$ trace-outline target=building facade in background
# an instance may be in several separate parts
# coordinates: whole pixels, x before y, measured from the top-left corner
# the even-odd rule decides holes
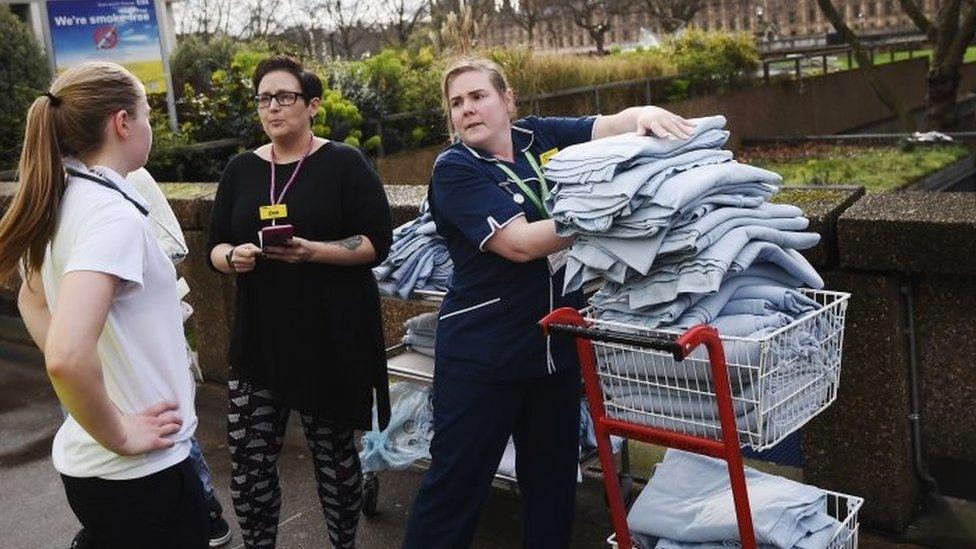
[[[833,29],[818,7],[816,0],[705,0],[702,8],[691,21],[689,26],[707,30],[754,33],[761,43],[787,39],[808,39],[822,42]],[[530,44],[527,30],[516,21],[518,8],[515,0],[505,0],[500,11],[491,15],[485,40],[488,45],[529,45],[536,49],[557,52],[586,52],[595,50],[595,43],[586,31],[575,24],[558,5],[558,0],[549,3],[537,24]],[[896,0],[833,0],[849,25],[860,34],[877,35],[912,33],[918,31]],[[666,34],[658,21],[643,8],[643,2],[637,0],[627,13],[611,18],[611,29],[606,35],[606,44],[611,47],[653,46]],[[934,17],[941,0],[916,0],[928,16]]]

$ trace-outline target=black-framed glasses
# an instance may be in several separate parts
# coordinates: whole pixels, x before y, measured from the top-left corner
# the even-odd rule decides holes
[[[285,107],[295,104],[299,97],[305,97],[303,93],[288,91],[282,91],[275,94],[259,94],[254,96],[253,99],[259,108],[266,108],[270,107],[273,98],[279,106]]]

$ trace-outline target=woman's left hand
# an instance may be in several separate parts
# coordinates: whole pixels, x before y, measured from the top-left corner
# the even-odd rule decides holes
[[[310,261],[313,254],[313,243],[307,240],[299,237],[292,237],[282,246],[268,246],[263,249],[263,256],[267,259],[282,261],[290,263],[300,263]]]
[[[654,135],[658,137],[670,139],[687,139],[692,136],[695,125],[691,122],[671,112],[657,106],[646,106],[637,119],[637,134],[642,135]]]

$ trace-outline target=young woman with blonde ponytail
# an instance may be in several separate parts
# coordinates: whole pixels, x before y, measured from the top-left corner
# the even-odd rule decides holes
[[[17,192],[0,225],[0,279],[9,285],[21,278],[18,305],[31,336],[44,353],[47,372],[68,416],[55,437],[52,454],[55,467],[61,474],[69,504],[90,535],[93,547],[206,548],[209,520],[201,486],[187,457],[197,421],[193,406],[194,388],[185,353],[174,267],[158,245],[148,218],[148,203],[124,177],[145,164],[153,140],[144,87],[126,69],[111,63],[83,63],[62,73],[29,108]]]

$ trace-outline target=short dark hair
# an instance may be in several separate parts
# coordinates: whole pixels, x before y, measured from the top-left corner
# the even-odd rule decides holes
[[[261,60],[256,67],[252,77],[252,81],[255,94],[257,94],[260,81],[270,72],[283,71],[295,76],[299,83],[306,105],[313,98],[321,98],[323,93],[323,85],[321,79],[313,72],[306,69],[300,61],[290,56],[282,54],[277,54]]]

